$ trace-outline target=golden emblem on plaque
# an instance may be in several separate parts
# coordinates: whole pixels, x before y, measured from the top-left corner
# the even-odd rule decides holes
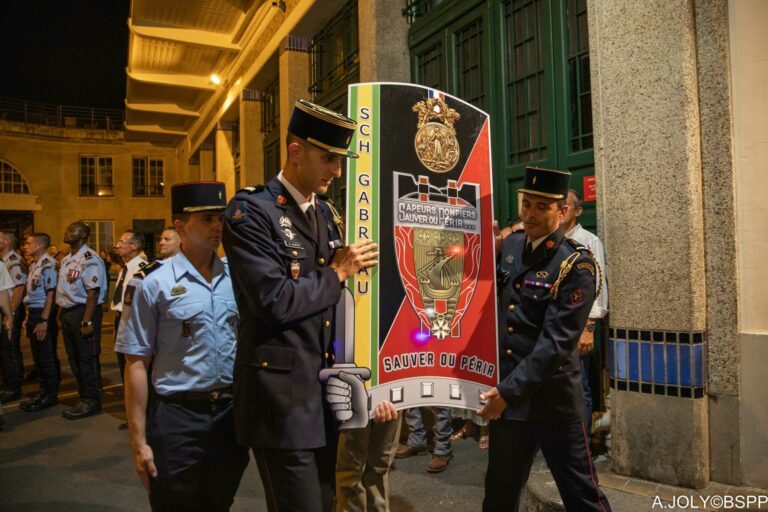
[[[464,233],[437,229],[417,228],[414,232],[414,259],[416,266],[420,292],[427,314],[431,321],[431,331],[440,341],[453,334],[451,326],[461,290],[461,285],[464,272]]]
[[[458,162],[460,155],[459,143],[456,137],[456,131],[453,124],[462,117],[455,109],[449,107],[443,99],[430,97],[413,105],[412,110],[418,114],[418,128],[414,141],[416,154],[423,165],[433,172],[442,173],[450,171]]]

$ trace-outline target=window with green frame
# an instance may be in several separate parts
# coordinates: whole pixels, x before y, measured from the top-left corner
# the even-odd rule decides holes
[[[496,213],[500,220],[517,217],[517,192],[526,166],[533,165],[572,170],[572,187],[581,192],[583,177],[594,173],[588,33],[586,0],[406,0],[403,14],[411,20],[410,40],[413,82],[444,90],[477,106],[491,114]],[[596,225],[594,203],[586,203],[582,223],[590,229]]]
[[[264,183],[269,183],[281,170],[279,130],[280,123],[279,112],[279,78],[276,78],[271,84],[266,87],[261,98],[261,130],[264,135],[263,143],[264,147],[263,155],[264,161]]]
[[[347,113],[347,85],[359,81],[358,0],[350,0],[342,6],[338,13],[311,39],[309,47],[311,84],[309,91],[313,96],[314,102],[332,110]],[[345,169],[346,163],[343,158],[342,167],[342,177],[334,181],[326,194],[340,210],[344,210],[346,189]]]

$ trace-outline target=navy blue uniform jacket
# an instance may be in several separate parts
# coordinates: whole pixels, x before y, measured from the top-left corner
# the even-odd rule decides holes
[[[229,203],[225,220],[223,243],[228,259],[240,316],[234,375],[235,424],[238,441],[247,446],[277,449],[314,449],[325,445],[329,418],[318,376],[319,369],[332,365],[332,346],[335,306],[340,297],[341,284],[335,271],[328,266],[334,251],[341,243],[327,204],[318,197],[316,204],[318,232],[310,227],[309,220],[277,177],[265,186],[251,187],[239,191]]]
[[[500,382],[497,388],[508,405],[502,417],[513,420],[554,423],[577,421],[582,418],[585,405],[580,377],[580,365],[577,343],[584,328],[595,296],[595,263],[588,250],[576,242],[565,238],[561,230],[557,230],[539,245],[527,263],[522,260],[527,236],[522,232],[513,233],[504,239],[497,268],[499,303]],[[564,265],[569,267],[566,276],[555,286]]]

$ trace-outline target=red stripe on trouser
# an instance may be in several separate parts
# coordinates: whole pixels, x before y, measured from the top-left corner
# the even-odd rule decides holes
[[[266,478],[266,485],[268,488],[268,497],[272,502],[273,512],[278,512],[278,507],[276,499],[276,494],[272,485],[271,477],[267,460],[266,456],[262,447],[259,451]]]
[[[589,463],[590,477],[597,494],[597,500],[603,512],[607,512],[601,501],[600,496],[600,491],[596,481],[590,453],[589,450],[589,444],[586,432],[584,421],[581,421],[581,425],[586,448],[587,458]]]

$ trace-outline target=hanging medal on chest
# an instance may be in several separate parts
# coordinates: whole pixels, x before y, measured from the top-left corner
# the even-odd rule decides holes
[[[189,320],[184,320],[182,323],[182,337],[190,337],[191,335],[191,321]]]
[[[79,276],[80,275],[80,271],[76,269],[70,269],[67,274],[67,281],[71,284],[75,282]]]
[[[296,260],[293,260],[291,264],[291,275],[293,280],[297,280],[299,278],[300,274],[300,268],[301,270],[300,262]]]

